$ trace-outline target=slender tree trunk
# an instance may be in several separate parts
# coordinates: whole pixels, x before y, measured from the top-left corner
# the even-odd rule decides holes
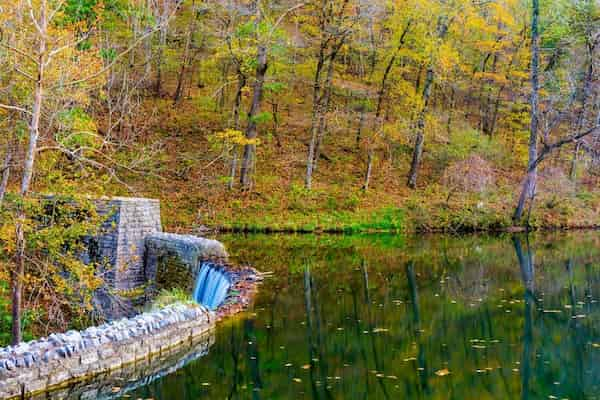
[[[586,111],[588,101],[592,94],[592,83],[594,79],[594,46],[588,44],[588,56],[589,58],[588,63],[581,102],[581,109],[578,116],[576,130],[579,135],[587,124]],[[576,180],[577,166],[579,154],[581,147],[581,143],[579,140],[575,145],[572,158],[570,173],[570,179],[574,181]]]
[[[356,136],[356,145],[357,149],[359,148],[361,139],[362,137],[362,131],[364,127],[366,111],[366,108],[363,104],[360,109],[360,113],[358,126]]]
[[[144,73],[145,87],[150,89],[151,85],[152,64],[153,56],[153,40],[154,34],[150,34],[144,41],[145,64]],[[150,16],[153,12],[151,2],[150,0],[147,0],[145,6],[145,12]],[[143,18],[146,22],[144,28],[144,32],[148,32],[152,29],[150,25],[149,18]]]
[[[245,136],[247,140],[254,140],[257,136],[257,124],[255,117],[259,114],[262,99],[266,73],[268,68],[268,51],[267,44],[259,42],[257,54],[257,58],[256,79],[251,107],[248,116],[248,125]],[[246,190],[250,188],[252,183],[252,172],[255,163],[254,161],[256,144],[252,143],[244,145],[244,152],[242,162],[240,177],[240,181],[242,189]],[[257,35],[262,18],[260,7],[256,6],[257,12],[256,25]]]
[[[2,168],[2,178],[0,184],[0,210],[2,207],[3,201],[7,190],[10,176],[11,165],[13,156],[13,147],[11,142],[7,146],[6,153],[4,161]]]
[[[454,109],[456,105],[456,91],[454,87],[452,87],[451,90],[451,94],[449,107],[448,111],[447,128],[447,132],[449,138],[452,132],[452,126],[454,113]]]
[[[539,115],[538,111],[539,105],[539,33],[538,26],[540,9],[539,8],[539,0],[532,0],[532,5],[533,9],[531,34],[532,36],[531,62],[531,82],[532,86],[531,99],[531,119],[530,128],[528,172],[523,184],[521,192],[515,212],[513,216],[513,221],[518,221],[522,218],[527,197],[531,199],[534,195],[537,181],[537,168],[534,164],[538,156],[537,150]]]
[[[193,1],[192,6],[193,16],[189,27],[185,46],[178,77],[177,85],[173,100],[175,104],[179,101],[182,95],[183,90],[183,86],[187,67],[191,64],[191,59],[190,55],[193,39],[196,29],[195,1]]]
[[[246,85],[246,76],[238,68],[238,85],[237,89],[234,103],[233,116],[233,126],[235,130],[239,130],[240,108],[241,107],[242,95],[243,90]],[[234,143],[233,149],[233,153],[230,168],[230,177],[228,187],[230,190],[234,188],[239,154],[239,145]]]
[[[417,132],[416,136],[408,182],[408,186],[413,189],[416,188],[418,175],[422,156],[424,141],[425,120],[428,109],[434,77],[433,69],[430,67],[427,71],[423,94],[423,107],[418,117],[417,124]]]
[[[156,70],[155,93],[156,96],[160,96],[162,88],[162,66],[163,62],[164,50],[166,46],[167,32],[167,27],[165,24],[159,31],[159,41],[157,54],[156,59]]]
[[[334,71],[334,65],[338,50],[341,46],[341,43],[340,46],[333,50],[329,62],[325,84],[323,95],[321,111],[319,118],[317,136],[317,140],[315,148],[315,153],[313,161],[313,172],[316,171],[319,159],[323,141],[326,131],[326,119],[330,106],[333,73]]]
[[[493,132],[495,123],[495,112],[498,109],[494,110],[494,103],[492,100],[492,88],[487,88],[486,92],[485,107],[484,105],[485,114],[483,117],[483,133],[487,135],[491,138],[493,136]],[[497,67],[498,57],[496,53],[493,58],[492,69],[492,73],[497,73]]]
[[[581,148],[581,142],[577,142],[575,145],[573,152],[569,175],[571,180],[575,182],[577,175],[577,166],[579,155]]]
[[[374,156],[374,146],[370,144],[369,143],[369,147],[367,159],[367,165],[363,187],[363,191],[368,191],[370,184],[371,177],[372,173],[372,168]]]
[[[272,109],[273,123],[273,134],[276,140],[277,147],[281,148],[282,147],[281,138],[279,134],[279,126],[280,122],[279,113],[279,104],[275,99],[271,104]]]
[[[375,114],[375,123],[376,125],[374,135],[379,135],[383,129],[384,121],[382,116],[383,104],[385,98],[388,78],[396,61],[398,53],[403,47],[405,42],[406,36],[410,30],[412,24],[412,20],[409,20],[401,36],[396,50],[386,66],[381,82],[378,93],[378,97]],[[369,189],[372,172],[372,165],[374,160],[375,144],[370,140],[367,145],[367,164],[364,183],[363,186],[363,190],[367,191]],[[376,140],[374,136],[373,141]]]
[[[424,66],[422,63],[420,63],[415,82],[415,91],[418,92],[420,91],[421,87],[421,79]]]
[[[306,189],[310,190],[312,186],[312,179],[316,146],[317,142],[318,128],[318,121],[321,107],[320,100],[322,88],[321,76],[325,60],[325,50],[324,43],[322,43],[320,49],[313,85],[313,103],[311,121],[311,137],[309,145],[307,161],[307,167],[305,179],[305,185]]]
[[[16,229],[16,247],[15,268],[12,275],[12,333],[13,345],[22,341],[22,326],[21,322],[23,279],[25,271],[25,242],[24,229],[26,216],[23,203],[29,192],[32,180],[39,133],[40,121],[44,96],[44,80],[47,31],[47,0],[42,0],[40,8],[40,16],[37,22],[40,28],[38,48],[38,60],[37,79],[35,85],[32,112],[29,129],[29,142],[25,157],[20,193],[21,201],[20,209],[17,216]]]

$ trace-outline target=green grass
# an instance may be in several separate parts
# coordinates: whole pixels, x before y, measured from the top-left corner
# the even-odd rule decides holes
[[[364,233],[373,232],[399,232],[404,229],[405,213],[401,208],[385,208],[380,210],[369,212],[332,211],[311,213],[291,212],[280,215],[266,215],[254,217],[238,218],[233,221],[224,220],[220,227],[225,230],[234,231],[257,232],[305,232],[309,233],[316,232]]]
[[[185,290],[177,288],[167,290],[163,289],[156,298],[153,303],[153,308],[163,308],[170,305],[178,303],[192,303],[192,298],[189,292]]]

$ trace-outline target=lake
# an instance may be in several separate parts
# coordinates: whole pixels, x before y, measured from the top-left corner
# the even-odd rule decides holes
[[[570,234],[542,233],[531,236],[431,236],[239,235],[221,236],[237,262],[251,264],[260,270],[274,273],[265,281],[251,311],[219,326],[207,355],[166,376],[126,394],[123,398],[182,399],[462,399],[600,399],[600,232],[579,232]]]

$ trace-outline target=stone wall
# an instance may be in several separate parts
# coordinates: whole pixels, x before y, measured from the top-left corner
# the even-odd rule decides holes
[[[92,239],[89,247],[88,258],[106,265],[103,275],[110,289],[130,291],[146,284],[144,262],[145,240],[148,235],[162,231],[160,215],[160,200],[141,198],[118,198],[104,199],[97,200],[98,212],[102,215],[106,215],[107,219],[102,226],[100,235]]]
[[[205,334],[213,328],[215,323],[215,315],[201,306],[180,304],[167,307],[159,311],[142,314],[134,318],[115,321],[96,327],[89,328],[82,332],[70,331],[64,334],[55,334],[43,339],[0,349],[0,398],[11,398],[38,393],[88,379],[96,375],[114,370],[168,350]]]
[[[228,255],[222,243],[218,241],[187,235],[182,235],[166,233],[154,233],[147,236],[145,243],[146,249],[145,257],[146,281],[155,283],[160,276],[168,275],[172,281],[177,281],[177,274],[182,275],[179,280],[187,282],[189,285],[193,285],[202,261],[223,261],[227,259]],[[185,288],[184,284],[178,287]]]
[[[130,392],[147,385],[182,368],[188,364],[208,354],[210,348],[214,343],[215,339],[213,331],[204,335],[194,338],[182,345],[164,350],[158,355],[130,364],[119,369],[103,373],[85,381],[79,382],[48,392],[43,392],[33,396],[31,400],[109,400],[126,398]]]

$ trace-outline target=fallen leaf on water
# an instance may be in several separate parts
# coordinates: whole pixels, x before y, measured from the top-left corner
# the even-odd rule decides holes
[[[120,391],[122,389],[119,387],[113,387],[112,390],[113,393],[116,393]]]
[[[405,357],[404,362],[414,361],[417,359],[414,357],[408,357],[410,358],[406,358]]]
[[[450,371],[447,369],[442,369],[437,371],[434,373],[438,376],[445,376],[450,374]]]
[[[306,370],[311,368],[310,364],[306,364],[301,367],[301,368]]]
[[[297,383],[301,383],[303,381],[299,378],[293,378],[293,381]]]
[[[390,329],[382,328],[375,328],[373,331],[373,333],[375,333],[388,332],[389,330]]]

